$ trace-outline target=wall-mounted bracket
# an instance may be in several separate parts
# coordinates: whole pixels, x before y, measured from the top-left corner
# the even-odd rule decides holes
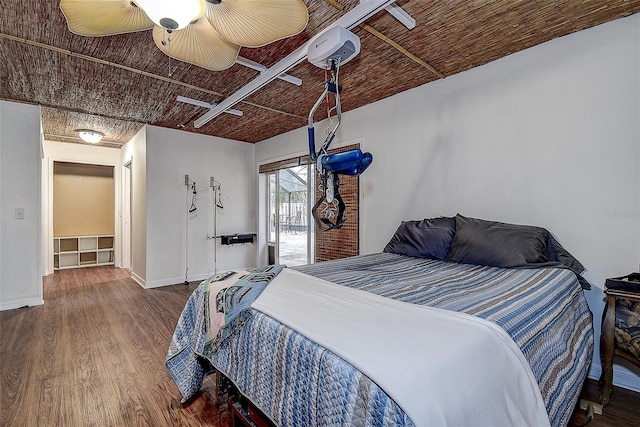
[[[246,234],[241,234],[223,235],[219,236],[221,239],[221,244],[224,245],[242,244],[247,243],[255,243],[256,237],[256,233],[244,233]]]

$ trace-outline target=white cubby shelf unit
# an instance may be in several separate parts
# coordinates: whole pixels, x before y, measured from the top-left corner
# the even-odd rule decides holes
[[[84,267],[110,265],[114,265],[114,236],[110,235],[101,235],[97,236],[58,237],[54,237],[54,269],[60,269]]]

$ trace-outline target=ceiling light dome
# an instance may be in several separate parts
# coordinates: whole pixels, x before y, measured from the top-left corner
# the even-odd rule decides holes
[[[90,143],[95,144],[101,141],[104,135],[102,132],[86,129],[80,129],[77,131],[80,138],[84,141]]]
[[[168,30],[176,30],[184,28],[201,17],[204,12],[204,4],[203,0],[134,0],[134,3],[140,7],[154,23]]]

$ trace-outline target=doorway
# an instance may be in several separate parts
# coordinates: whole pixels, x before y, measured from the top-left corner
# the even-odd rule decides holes
[[[53,269],[59,269],[111,265],[115,264],[115,181],[114,166],[55,161],[53,165],[52,184],[53,195],[52,199]]]
[[[131,270],[132,238],[132,200],[133,196],[132,177],[132,162],[130,161],[124,165],[123,172],[123,179],[122,218],[122,268]]]
[[[301,165],[277,170],[267,174],[268,206],[267,213],[269,257],[269,264],[284,264],[289,266],[302,265],[311,263],[313,259],[313,228],[310,219],[310,203],[313,198],[313,186],[308,177],[313,177],[313,165]]]

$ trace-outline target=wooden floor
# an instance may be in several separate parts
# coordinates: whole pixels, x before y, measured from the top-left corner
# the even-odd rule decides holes
[[[603,415],[595,415],[594,419],[588,423],[588,427],[636,427],[640,426],[640,393],[614,386],[614,390],[612,394],[610,403],[604,410]],[[597,402],[601,392],[601,387],[598,381],[588,379],[582,393],[581,398]],[[588,420],[585,411],[575,410],[570,426],[573,427],[583,426]]]
[[[187,299],[197,284],[171,286],[152,290],[144,290],[130,278],[128,272],[108,266],[57,271],[44,279],[44,306],[0,312],[0,426],[225,426],[230,415],[225,401],[218,404],[214,392],[213,376],[206,381],[203,394],[189,405],[183,406],[177,389],[164,366],[164,360],[177,319]]]
[[[58,271],[44,279],[44,306],[0,312],[0,426],[223,426],[229,424],[229,408],[225,398],[215,396],[213,377],[207,379],[200,395],[187,405],[181,405],[179,392],[164,367],[164,360],[176,321],[187,299],[197,284],[170,286],[152,290],[144,290],[130,278],[126,271],[107,266]],[[614,388],[611,402],[603,416],[597,416],[589,425],[594,427],[611,426],[640,426],[640,394]],[[583,394],[594,401],[599,394],[598,383],[590,380]],[[570,426],[581,426],[586,422],[585,411],[577,411]]]

